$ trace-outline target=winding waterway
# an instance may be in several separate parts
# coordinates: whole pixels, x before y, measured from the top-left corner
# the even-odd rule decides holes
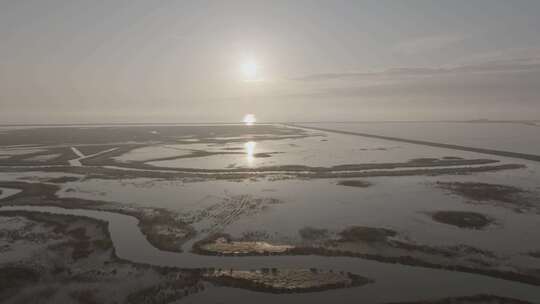
[[[186,250],[182,253],[165,252],[157,249],[149,243],[138,227],[138,220],[130,216],[109,212],[51,207],[1,207],[0,211],[19,210],[78,216],[84,216],[109,222],[109,229],[118,257],[137,263],[184,268],[213,268],[255,269],[265,267],[292,268],[309,268],[313,267],[338,271],[347,271],[374,279],[377,282],[362,287],[299,295],[270,295],[237,289],[223,288],[211,288],[187,301],[215,301],[223,296],[228,299],[237,298],[260,303],[280,301],[286,303],[326,303],[339,299],[341,303],[358,303],[362,301],[376,302],[405,301],[477,294],[492,294],[526,300],[536,303],[540,302],[540,294],[538,287],[479,275],[442,270],[383,263],[356,258],[340,257],[305,256],[224,257],[196,255]]]

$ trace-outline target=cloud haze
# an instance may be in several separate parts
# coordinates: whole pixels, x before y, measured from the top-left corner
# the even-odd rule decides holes
[[[273,121],[296,120],[418,120],[491,118],[496,119],[540,119],[540,39],[538,35],[540,2],[534,1],[447,1],[226,1],[112,1],[23,0],[0,2],[0,123],[140,122],[156,122],[239,121],[246,113],[255,113],[260,120]],[[245,83],[239,72],[241,64],[248,58],[254,58],[260,63],[260,72],[265,82]]]

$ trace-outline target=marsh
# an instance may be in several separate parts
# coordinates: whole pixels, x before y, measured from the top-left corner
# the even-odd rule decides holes
[[[311,0],[145,1],[0,0],[0,304],[236,303],[499,304],[540,304],[540,34],[540,1],[467,0],[409,0],[315,1]]]

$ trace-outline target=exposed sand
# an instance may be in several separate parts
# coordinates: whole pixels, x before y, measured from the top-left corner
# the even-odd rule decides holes
[[[320,291],[338,288],[355,287],[370,284],[372,280],[351,274],[327,271],[323,271],[315,269],[298,269],[290,270],[268,269],[254,271],[228,271],[224,270],[211,272],[205,275],[205,278],[213,282],[217,282],[223,285],[236,287],[241,286],[245,288],[260,291],[276,293],[286,293],[307,292]]]
[[[262,241],[239,241],[231,240],[230,236],[226,235],[214,235],[214,236],[198,242],[193,245],[193,252],[202,254],[215,255],[233,255],[237,256],[248,255],[265,255],[282,254],[295,247],[294,246],[286,245],[272,244]]]

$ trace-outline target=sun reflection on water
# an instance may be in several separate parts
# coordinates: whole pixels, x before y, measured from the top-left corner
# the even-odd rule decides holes
[[[255,157],[254,157],[256,145],[256,142],[252,141],[251,141],[244,143],[244,148],[246,155],[246,159],[249,164],[251,164],[254,160]]]

